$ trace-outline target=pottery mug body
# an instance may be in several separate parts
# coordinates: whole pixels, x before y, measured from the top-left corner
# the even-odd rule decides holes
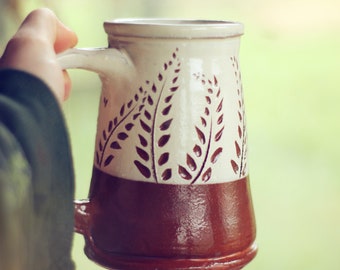
[[[97,72],[102,82],[92,178],[88,199],[75,202],[76,231],[84,235],[86,242],[85,251],[88,257],[103,266],[115,269],[240,269],[254,257],[256,252],[254,215],[249,185],[247,154],[247,137],[244,102],[239,61],[239,45],[244,26],[240,23],[221,21],[203,21],[152,19],[122,19],[103,23],[109,42],[108,48],[74,49],[58,56],[63,68],[81,68]]]

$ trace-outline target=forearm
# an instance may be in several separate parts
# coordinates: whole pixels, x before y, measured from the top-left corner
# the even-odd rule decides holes
[[[2,130],[2,140],[5,136],[9,140],[14,149],[10,150],[4,146],[0,148],[2,175],[0,174],[1,180],[5,186],[13,185],[17,188],[29,179],[29,187],[25,192],[32,191],[32,204],[29,216],[23,214],[18,219],[26,218],[29,223],[16,224],[31,235],[25,239],[31,242],[26,245],[30,247],[30,267],[25,269],[38,269],[45,270],[59,269],[68,270],[72,268],[70,256],[73,226],[73,207],[74,181],[72,162],[69,141],[62,113],[54,96],[44,83],[31,75],[20,71],[10,70],[2,70],[0,74],[0,126]],[[26,164],[25,175],[18,173],[19,168],[8,166],[14,156],[19,157]],[[9,145],[4,139],[1,144]],[[1,194],[6,189],[0,189]],[[20,164],[12,161],[14,165]],[[30,206],[26,204],[23,209]]]

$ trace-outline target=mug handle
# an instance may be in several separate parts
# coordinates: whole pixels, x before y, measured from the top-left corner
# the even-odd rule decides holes
[[[57,59],[62,69],[67,69],[74,68],[83,69],[95,72],[101,77],[110,76],[111,74],[120,75],[117,77],[123,77],[131,74],[131,69],[133,66],[132,62],[126,53],[114,48],[85,48],[81,49],[77,48],[73,48],[57,55]],[[87,235],[88,233],[91,220],[92,205],[89,199],[79,200],[74,201],[74,216],[75,220],[74,231],[83,235]]]
[[[126,53],[117,49],[113,48],[75,48],[69,49],[57,55],[57,60],[60,65],[62,69],[70,69],[72,68],[83,69],[95,72],[100,76],[104,75],[117,74],[121,75],[125,74],[129,74],[129,70],[133,67],[133,63]]]
[[[91,204],[89,199],[84,199],[86,200],[75,200],[74,203],[74,218],[75,220],[74,231],[83,235],[87,234],[90,223],[91,214]]]

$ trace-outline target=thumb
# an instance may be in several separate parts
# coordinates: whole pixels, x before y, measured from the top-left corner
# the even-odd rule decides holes
[[[54,47],[56,53],[59,53],[69,48],[74,47],[77,43],[78,40],[76,34],[71,30],[61,23],[59,19],[56,18],[56,33]]]
[[[20,28],[21,32],[26,33],[30,31],[33,37],[39,36],[41,37],[45,37],[50,44],[54,47],[55,53],[58,53],[75,46],[77,42],[77,38],[76,34],[64,25],[56,16],[54,12],[47,8],[41,8],[33,11],[29,14],[23,22]]]

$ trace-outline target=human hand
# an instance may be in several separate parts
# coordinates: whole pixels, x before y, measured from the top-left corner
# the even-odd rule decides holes
[[[4,53],[0,60],[0,68],[11,68],[26,71],[36,76],[42,80],[48,85],[59,101],[63,101],[68,97],[71,87],[71,81],[67,72],[61,68],[57,61],[56,54],[75,46],[77,42],[77,37],[75,33],[70,30],[60,22],[54,13],[48,9],[44,8],[32,11],[25,19],[15,35],[8,43]]]

